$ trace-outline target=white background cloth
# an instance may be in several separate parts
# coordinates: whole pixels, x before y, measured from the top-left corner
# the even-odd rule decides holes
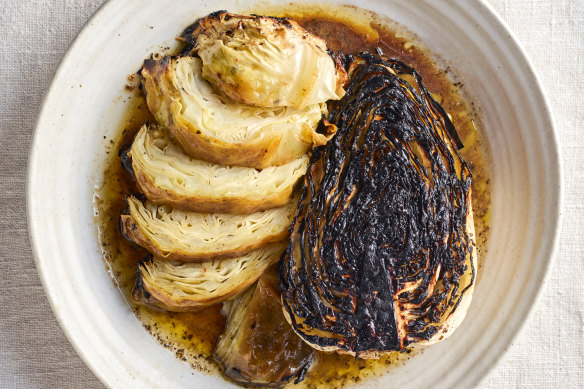
[[[25,210],[25,184],[28,149],[38,110],[45,92],[62,56],[84,23],[101,4],[103,0],[0,0],[0,388],[103,388],[77,355],[61,331],[50,309],[35,268],[27,234]],[[564,211],[559,250],[537,306],[521,333],[509,347],[505,355],[482,383],[483,388],[517,387],[528,388],[584,388],[584,55],[584,0],[488,0],[508,24],[526,50],[540,76],[554,113],[564,168]]]

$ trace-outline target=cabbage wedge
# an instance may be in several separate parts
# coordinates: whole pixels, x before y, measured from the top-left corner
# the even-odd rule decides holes
[[[456,150],[462,146],[448,115],[425,88],[419,75],[403,63],[372,54],[362,53],[350,62],[347,95],[332,108],[329,120],[338,126],[338,133],[326,146],[315,151],[306,178],[299,213],[293,224],[289,247],[280,264],[280,285],[286,316],[300,336],[316,348],[370,358],[417,344],[430,344],[448,338],[464,319],[473,293],[477,265],[474,224],[471,202],[471,171]]]
[[[154,257],[148,258],[138,265],[137,274],[137,280],[132,295],[134,300],[139,304],[156,307],[170,311],[192,311],[212,305],[237,296],[254,283],[269,266],[277,261],[285,250],[285,244],[275,243],[253,251],[241,257],[195,263],[177,263]]]
[[[334,126],[321,126],[322,133],[316,130],[323,115],[328,112],[325,104],[313,104],[300,109],[290,107],[262,108],[232,102],[217,93],[202,76],[202,63],[199,58],[189,57],[168,57],[160,60],[151,59],[145,61],[141,73],[148,106],[159,123],[169,129],[172,136],[190,156],[217,164],[235,166],[241,166],[263,169],[269,166],[277,166],[286,164],[300,157],[316,146],[325,144],[335,132]]]
[[[308,162],[308,156],[301,157],[283,166],[269,167],[260,171],[252,168],[223,166],[188,157],[180,147],[171,142],[167,131],[155,126],[144,126],[137,134],[131,147],[127,154],[131,159],[131,166],[138,186],[148,199],[157,204],[166,204],[189,211],[207,213],[248,214],[287,205],[297,182],[305,173]]]
[[[297,198],[286,206],[246,215],[196,213],[173,208],[166,205],[157,205],[147,201],[145,203],[132,196],[127,199],[128,213],[121,216],[121,224],[124,235],[141,246],[160,259],[177,260],[188,262],[199,262],[208,260],[238,257],[270,243],[279,242],[288,237],[288,229],[297,210]]]
[[[223,11],[219,11],[197,21],[183,33],[182,38],[189,43],[192,48],[189,54],[197,54],[203,61],[203,77],[212,83],[230,98],[236,101],[261,107],[278,107],[291,106],[301,109],[330,100],[339,100],[344,94],[343,86],[347,78],[344,68],[329,55],[325,41],[305,30],[294,21],[286,18],[279,18],[255,15],[250,16],[233,14]]]

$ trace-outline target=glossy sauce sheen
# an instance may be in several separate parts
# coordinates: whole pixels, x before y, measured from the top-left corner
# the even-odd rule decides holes
[[[478,283],[481,277],[481,259],[485,254],[486,242],[489,234],[490,180],[488,146],[481,129],[480,120],[472,102],[463,95],[464,86],[452,79],[454,76],[448,67],[440,67],[425,48],[421,47],[411,35],[392,25],[390,21],[365,11],[353,8],[332,12],[328,9],[326,16],[317,7],[309,12],[288,8],[285,13],[274,9],[258,9],[252,11],[262,14],[292,17],[308,30],[325,39],[330,49],[350,54],[365,50],[374,51],[379,47],[388,57],[397,59],[416,69],[421,75],[426,86],[449,114],[465,146],[460,152],[472,171],[472,202],[475,219],[479,262]],[[145,122],[154,120],[148,111],[142,92],[136,87],[136,77],[130,76],[132,82],[126,89],[134,105],[122,127],[118,138],[110,140],[109,157],[102,186],[95,192],[96,221],[106,267],[142,324],[161,344],[197,370],[220,374],[212,355],[217,340],[225,324],[225,318],[220,314],[221,304],[193,313],[171,313],[133,305],[130,295],[135,279],[136,264],[147,254],[145,250],[123,239],[119,227],[119,217],[125,206],[125,195],[138,192],[131,175],[122,168],[119,151],[127,148],[136,133]],[[377,360],[357,360],[353,357],[319,352],[303,383],[289,387],[338,387],[363,381],[368,377],[382,374],[408,359],[418,351],[393,352]],[[347,20],[357,23],[368,20],[368,24],[349,24]]]

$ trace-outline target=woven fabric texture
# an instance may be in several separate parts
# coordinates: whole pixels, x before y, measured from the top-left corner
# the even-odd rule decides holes
[[[64,336],[49,306],[36,270],[28,238],[25,197],[28,150],[38,111],[53,74],[66,50],[84,24],[101,4],[103,0],[2,0],[0,8],[0,206],[2,212],[0,216],[0,388],[100,388],[104,387],[85,365]],[[584,147],[584,52],[584,2],[579,0],[491,0],[489,2],[516,35],[531,59],[541,79],[554,113],[564,166],[564,210],[559,250],[542,291],[542,296],[530,319],[498,364],[481,384],[482,388],[518,387],[525,388],[584,388]]]

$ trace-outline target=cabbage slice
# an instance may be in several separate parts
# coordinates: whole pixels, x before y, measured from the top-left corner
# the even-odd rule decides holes
[[[297,198],[285,206],[247,215],[215,214],[191,212],[149,202],[144,203],[132,195],[127,199],[128,214],[121,216],[121,225],[125,236],[137,243],[159,258],[189,262],[198,262],[213,259],[231,258],[243,255],[250,251],[284,239],[288,236],[288,229],[297,210]]]
[[[313,359],[314,350],[297,336],[283,315],[276,271],[271,266],[262,275],[255,286],[250,287],[247,291],[235,299],[224,303],[223,309],[227,314],[227,320],[224,332],[220,337],[214,352],[214,357],[220,365],[225,375],[236,382],[244,385],[274,387],[279,387],[296,377],[295,383],[301,382]]]
[[[229,259],[219,259],[197,263],[178,263],[154,257],[148,258],[138,265],[137,272],[138,276],[133,293],[133,299],[139,304],[156,307],[171,311],[191,311],[206,307],[235,297],[244,291],[260,277],[264,270],[279,259],[285,249],[285,245],[281,243],[274,243],[253,251],[243,256]]]
[[[188,157],[180,147],[171,142],[167,131],[157,126],[144,126],[136,136],[128,153],[135,178],[140,189],[150,201],[159,204],[166,204],[189,211],[211,213],[248,214],[286,205],[290,200],[295,184],[305,173],[308,162],[308,156],[303,156],[283,166],[269,167],[260,171],[252,168],[224,166]]]
[[[317,133],[317,128],[323,114],[327,113],[326,104],[313,104],[300,109],[290,107],[262,108],[233,102],[216,92],[202,76],[202,61],[198,58],[191,57],[169,58],[158,60],[151,59],[145,61],[141,74],[149,108],[159,123],[168,128],[176,141],[182,146],[186,153],[196,158],[222,165],[243,166],[261,169],[271,166],[284,165],[302,156],[313,147],[325,144],[332,136],[335,130],[334,126],[322,126]]]
[[[216,12],[198,21],[184,32],[182,38],[194,45],[192,52],[198,54],[203,62],[203,76],[229,97],[239,102],[264,107],[274,107],[293,106],[301,109],[311,105],[340,99],[344,94],[343,86],[347,79],[345,69],[329,55],[325,41],[305,30],[294,21],[289,19],[254,15],[250,16],[232,14],[225,12]]]

